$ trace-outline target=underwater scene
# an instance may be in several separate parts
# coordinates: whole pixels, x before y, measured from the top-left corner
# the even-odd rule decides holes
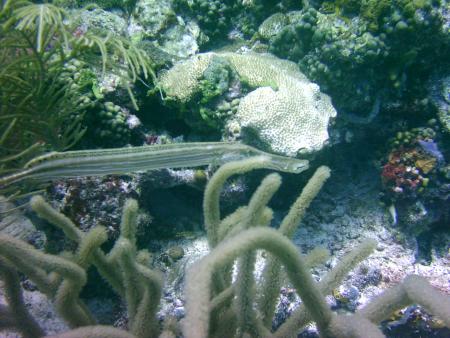
[[[450,338],[450,0],[43,0],[0,0],[0,337],[123,338]]]

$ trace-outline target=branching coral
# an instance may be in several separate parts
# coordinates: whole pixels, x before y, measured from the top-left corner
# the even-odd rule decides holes
[[[431,287],[424,279],[418,276],[407,277],[400,285],[386,291],[364,308],[350,316],[335,315],[327,305],[324,296],[337,286],[352,268],[372,252],[376,244],[374,240],[367,240],[348,254],[319,282],[314,281],[308,269],[328,256],[322,251],[315,250],[306,256],[300,255],[295,245],[289,240],[310,203],[330,175],[328,167],[320,167],[309,181],[283,221],[278,230],[268,228],[273,211],[266,205],[281,184],[281,176],[272,173],[264,179],[253,195],[248,205],[221,219],[219,197],[223,184],[233,174],[246,172],[259,168],[271,168],[273,163],[266,157],[254,157],[223,165],[211,179],[205,191],[204,207],[206,227],[211,253],[193,265],[187,274],[186,303],[187,314],[182,326],[182,335],[187,338],[226,337],[294,337],[309,321],[314,321],[323,337],[384,337],[376,325],[396,310],[413,303],[421,304],[430,312],[440,317],[450,327],[450,298]],[[65,216],[53,209],[40,197],[33,197],[31,205],[38,215],[63,231],[67,237],[79,245],[76,252],[61,257],[44,253],[23,242],[0,234],[0,276],[4,282],[8,305],[0,307],[0,329],[17,329],[26,337],[38,337],[44,334],[25,308],[20,290],[18,272],[23,273],[37,285],[38,289],[52,299],[59,314],[75,329],[60,335],[60,337],[156,337],[161,330],[155,316],[161,294],[162,283],[158,274],[148,268],[148,254],[136,249],[136,223],[137,203],[133,200],[126,201],[122,217],[121,235],[107,256],[99,246],[106,240],[105,228],[96,227],[84,234]],[[96,325],[92,316],[78,295],[86,280],[86,271],[91,265],[95,266],[101,275],[126,302],[130,333],[107,326]],[[282,267],[301,298],[303,303],[277,331],[271,332],[271,320],[281,281],[280,274]],[[254,276],[255,262],[255,250],[265,250],[270,254],[259,286]],[[159,337],[175,337],[177,330],[173,323],[166,323],[164,331]],[[232,279],[232,266],[237,261],[237,279]]]
[[[0,329],[10,329],[12,330],[21,326],[22,327],[20,331],[25,338],[39,337],[44,335],[43,331],[27,311],[20,287],[20,278],[14,265],[2,258],[0,261],[0,278],[3,282],[4,294],[9,306],[0,305]]]
[[[159,331],[155,315],[162,288],[162,280],[158,274],[147,267],[148,260],[144,251],[138,252],[135,245],[137,202],[130,199],[125,203],[121,226],[121,235],[107,256],[99,247],[106,241],[106,230],[101,227],[96,227],[84,234],[66,217],[50,207],[40,196],[32,198],[31,205],[38,215],[63,231],[66,236],[78,244],[78,250],[68,258],[46,254],[23,242],[4,235],[0,235],[0,249],[2,278],[6,281],[7,285],[9,307],[5,309],[5,313],[11,313],[10,325],[2,324],[1,328],[13,327],[28,336],[42,336],[42,331],[27,314],[23,307],[20,292],[8,291],[18,287],[17,270],[23,273],[36,284],[39,290],[53,300],[56,310],[73,328],[92,325],[96,322],[87,308],[77,296],[86,282],[86,271],[92,264],[117,293],[126,299],[130,332],[137,337],[155,337]],[[111,330],[107,327],[103,335]]]
[[[413,303],[418,303],[444,320],[449,326],[450,298],[434,289],[420,276],[408,276],[402,284],[385,292],[364,308],[351,317],[335,315],[327,306],[323,297],[337,287],[349,271],[372,252],[376,244],[374,240],[367,240],[347,255],[318,283],[314,282],[307,271],[308,261],[313,253],[305,258],[298,254],[298,250],[289,240],[309,204],[329,176],[329,168],[323,167],[318,169],[294,204],[278,230],[263,228],[271,222],[271,210],[265,205],[281,183],[279,177],[270,175],[263,181],[246,207],[237,209],[234,213],[221,220],[218,201],[220,190],[226,179],[234,173],[241,173],[264,166],[264,162],[256,158],[224,165],[210,181],[205,193],[204,210],[209,242],[212,249],[210,254],[195,264],[188,273],[186,290],[187,304],[187,313],[183,332],[187,338],[208,337],[296,337],[301,328],[311,321],[316,323],[321,334],[325,337],[384,337],[376,325],[396,310]],[[273,303],[279,295],[281,265],[286,271],[289,279],[304,302],[276,332],[270,332],[272,318],[274,311]],[[263,276],[261,289],[257,287],[254,275],[254,251],[262,249],[270,253]],[[231,267],[237,259],[237,281],[231,282]],[[440,296],[444,301],[438,306]]]

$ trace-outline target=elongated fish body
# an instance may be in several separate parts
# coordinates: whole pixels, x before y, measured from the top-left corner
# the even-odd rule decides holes
[[[263,156],[269,160],[271,169],[284,172],[299,173],[308,168],[308,161],[266,153],[255,148],[241,143],[217,142],[200,142],[198,143],[180,143],[122,148],[60,152],[54,152],[39,156],[31,160],[19,172],[0,178],[0,187],[30,179],[39,182],[50,181],[54,179],[84,176],[101,176],[111,174],[121,174],[165,168],[195,167],[209,164],[218,165],[228,162],[255,156]]]

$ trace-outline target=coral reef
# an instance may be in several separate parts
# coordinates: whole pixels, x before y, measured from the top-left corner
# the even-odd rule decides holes
[[[333,101],[337,108],[348,113],[352,112],[362,116],[367,115],[378,96],[382,96],[385,104],[390,101],[408,101],[425,98],[427,94],[422,85],[429,78],[432,68],[439,64],[445,67],[445,59],[450,47],[447,33],[443,29],[442,18],[439,12],[445,5],[438,1],[374,1],[369,0],[360,2],[351,1],[323,2],[320,8],[307,7],[300,11],[286,13],[289,23],[268,41],[270,51],[278,56],[298,62],[301,69],[311,80],[318,83],[323,91],[333,97]]]
[[[429,87],[430,94],[430,98],[433,104],[437,110],[437,115],[446,132],[450,133],[450,75],[445,75],[441,76],[431,79]]]
[[[87,308],[77,296],[86,282],[86,270],[93,264],[116,292],[127,300],[129,327],[131,332],[138,337],[152,337],[157,329],[155,313],[160,296],[162,282],[159,275],[148,268],[148,253],[144,251],[136,252],[135,241],[137,202],[129,199],[124,207],[121,225],[121,234],[115,245],[107,256],[99,247],[107,240],[105,228],[98,226],[85,233],[79,230],[68,218],[52,209],[41,197],[34,197],[31,203],[33,208],[40,216],[62,230],[67,237],[78,244],[78,251],[64,258],[43,253],[26,244],[5,235],[1,236],[2,269],[2,277],[5,281],[9,308],[3,308],[6,321],[2,328],[16,328],[27,337],[38,337],[44,334],[32,317],[29,316],[21,299],[21,293],[18,289],[17,268],[26,274],[48,298],[52,299],[59,315],[67,321],[72,328],[93,325],[95,321]],[[13,268],[10,261],[16,262]],[[119,271],[114,266],[120,266]]]
[[[86,9],[83,8],[69,11],[71,15],[70,22],[71,26],[77,27],[78,31],[92,32],[92,33],[104,35],[106,33],[111,34],[118,37],[122,36],[126,33],[127,23],[125,19],[114,13],[95,7],[96,8]]]
[[[435,128],[429,127],[421,127],[397,133],[396,137],[389,141],[390,152],[387,161],[382,167],[381,174],[383,187],[382,200],[388,205],[392,205],[391,209],[394,211],[394,224],[398,222],[417,235],[427,232],[434,227],[447,222],[450,216],[444,205],[449,202],[450,182],[447,172],[447,163],[442,150],[442,135],[436,131],[436,121],[431,121]]]
[[[104,9],[121,9],[126,11],[131,12],[136,4],[136,0],[97,0],[94,2],[90,0],[53,0],[54,3],[59,6],[71,8],[77,8],[89,5],[97,7]]]
[[[139,0],[136,5],[136,11],[138,14],[132,17],[144,28],[142,33],[144,38],[157,38],[161,32],[169,26],[174,20],[176,23],[176,17],[174,12],[171,7],[171,3],[169,1]]]
[[[116,146],[124,146],[131,143],[133,135],[135,139],[140,139],[136,132],[136,128],[140,123],[129,125],[128,120],[134,116],[130,112],[133,108],[130,103],[129,97],[121,98],[118,94],[120,90],[124,90],[120,78],[111,74],[115,81],[114,88],[110,88],[105,84],[107,76],[101,76],[98,69],[94,69],[84,62],[77,60],[72,60],[64,64],[64,70],[60,76],[59,82],[69,86],[71,91],[80,95],[79,100],[83,105],[84,109],[83,114],[73,114],[83,121],[83,125],[87,127],[85,137],[82,142],[90,147],[99,146],[109,147]],[[112,95],[115,101],[125,102],[123,105],[129,106],[130,108],[121,107],[108,100]],[[142,140],[134,143],[142,144]],[[114,92],[113,96],[110,92]]]
[[[238,1],[231,0],[221,1],[215,1],[195,0],[190,2],[182,0],[175,0],[174,2],[176,10],[187,9],[194,15],[203,31],[207,36],[213,38],[225,32],[229,28],[231,17],[238,12],[237,11]]]
[[[120,78],[133,107],[137,107],[131,87],[138,77],[149,78],[153,73],[151,61],[144,52],[121,37],[114,38],[110,35],[84,31],[66,24],[70,16],[67,11],[51,4],[35,4],[24,1],[6,1],[0,7],[0,22],[2,29],[0,52],[1,69],[0,80],[2,84],[0,112],[3,118],[0,122],[2,169],[17,168],[29,158],[40,152],[55,150],[64,150],[74,146],[82,138],[87,128],[83,123],[86,111],[92,107],[93,99],[91,94],[98,95],[96,83],[98,78],[108,73],[114,74]],[[90,85],[92,94],[87,89]]]
[[[392,149],[388,157],[388,161],[384,166],[381,174],[383,183],[387,191],[389,191],[393,199],[406,198],[413,198],[417,197],[417,193],[422,193],[429,186],[430,178],[433,174],[438,172],[438,168],[444,165],[444,158],[437,145],[434,140],[435,136],[434,130],[430,128],[416,128],[410,131],[398,132],[395,138],[390,142]]]
[[[309,205],[329,176],[329,168],[320,167],[306,185],[277,230],[266,228],[274,213],[266,205],[281,184],[279,174],[271,174],[263,180],[248,204],[222,219],[219,204],[220,192],[224,183],[231,175],[271,166],[271,160],[265,157],[254,157],[245,160],[228,163],[221,167],[211,179],[205,191],[204,208],[207,236],[212,252],[189,269],[186,288],[187,310],[182,329],[184,337],[231,336],[246,333],[252,335],[270,335],[271,320],[263,320],[255,311],[261,311],[267,319],[272,317],[281,282],[280,275],[281,265],[285,267],[289,278],[304,303],[273,335],[281,337],[290,336],[311,320],[315,321],[322,335],[332,337],[383,337],[376,325],[393,311],[410,303],[419,303],[433,313],[439,315],[449,326],[450,299],[431,287],[423,278],[416,276],[407,277],[404,282],[380,295],[368,305],[353,315],[351,322],[330,310],[323,297],[337,286],[348,271],[374,250],[375,241],[366,241],[345,257],[318,283],[314,282],[307,269],[325,257],[323,252],[315,251],[306,256],[299,255],[297,248],[289,241]],[[54,210],[40,197],[33,197],[31,204],[39,216],[62,230],[68,238],[77,243],[78,249],[72,254],[66,253],[63,257],[46,254],[25,243],[5,235],[0,235],[1,272],[8,304],[2,307],[4,318],[2,328],[17,329],[26,336],[43,336],[43,331],[26,310],[19,287],[18,270],[24,273],[37,285],[38,289],[52,299],[59,314],[75,329],[62,335],[91,337],[96,334],[123,337],[154,337],[160,330],[155,315],[161,293],[161,281],[159,275],[148,268],[149,260],[147,251],[136,251],[136,226],[137,202],[129,199],[124,206],[120,236],[107,256],[99,246],[106,241],[106,229],[98,226],[83,234],[68,218]],[[130,335],[121,330],[103,326],[91,326],[96,323],[88,309],[79,298],[79,293],[86,281],[86,271],[92,264],[115,291],[126,300]],[[255,293],[256,282],[254,278],[255,249],[265,249],[270,253],[262,279],[262,293]],[[176,334],[176,327],[167,319],[163,335]],[[231,273],[232,262],[238,259],[237,279],[233,281]],[[255,300],[255,295],[259,295],[256,310],[252,305]],[[229,318],[224,325],[223,317]]]
[[[128,109],[119,106],[110,101],[107,101],[98,105],[101,107],[97,113],[89,118],[89,122],[91,125],[91,131],[92,135],[91,139],[94,143],[101,144],[105,146],[113,147],[123,146],[130,144],[132,129],[128,122],[127,122],[130,117],[130,113]]]
[[[268,40],[272,37],[277,35],[289,22],[288,18],[285,14],[281,13],[275,13],[264,20],[261,24],[258,29],[258,35],[261,39]]]
[[[205,54],[199,54],[185,61],[176,64],[170,71],[164,72],[159,76],[158,84],[164,92],[169,98],[173,98],[183,103],[188,101],[196,91],[199,85],[199,81],[205,71],[208,67],[213,56],[210,52]]]
[[[226,61],[224,67],[217,67],[221,70],[225,70],[231,65],[233,70],[237,73],[241,82],[255,90],[251,91],[241,99],[234,116],[225,115],[226,119],[234,118],[243,130],[242,136],[250,143],[255,142],[254,136],[258,137],[260,147],[264,147],[271,151],[289,156],[314,152],[321,149],[329,138],[327,129],[331,118],[335,117],[336,113],[327,95],[321,93],[317,85],[308,81],[304,75],[298,71],[296,65],[288,61],[279,59],[267,54],[246,53],[242,54],[222,52],[224,53],[205,53],[177,64],[171,69],[160,76],[158,83],[168,99],[186,103],[200,95],[201,100],[209,100],[211,90],[209,86],[205,88],[205,80],[214,88],[214,96],[219,95],[225,89],[221,82],[215,83],[208,76],[211,64],[217,59]],[[198,113],[203,116],[201,106]],[[245,137],[245,131],[250,135]]]
[[[0,5],[0,332],[8,337],[188,337],[403,337],[448,336],[450,332],[449,264],[450,184],[450,90],[450,3],[444,0],[338,0],[334,1],[256,0],[53,0],[49,1],[3,0]],[[317,167],[311,178],[296,174]]]
[[[168,54],[165,58],[168,61],[180,58],[188,57],[198,52],[199,47],[197,40],[200,40],[200,30],[198,26],[195,22],[183,20],[174,10],[172,1],[138,0],[128,28],[131,39],[144,45],[149,42],[149,52],[154,54],[156,49]]]
[[[268,16],[280,10],[297,9],[303,5],[301,1],[283,0],[279,1],[275,0],[264,1],[260,0],[233,0],[217,1],[195,0],[174,0],[174,10],[181,15],[185,20],[197,22],[201,30],[201,36],[200,43],[203,48],[222,46],[226,41],[241,41],[245,38],[250,38],[258,31],[258,27],[264,20]]]

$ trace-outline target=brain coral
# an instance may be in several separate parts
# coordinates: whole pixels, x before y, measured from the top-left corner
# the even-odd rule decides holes
[[[336,116],[336,112],[328,96],[320,92],[319,86],[311,82],[299,71],[295,63],[277,58],[269,54],[248,53],[244,54],[232,53],[205,53],[178,64],[160,77],[159,85],[168,97],[185,103],[198,91],[199,80],[213,57],[224,58],[234,67],[242,82],[255,89],[246,95],[240,102],[235,118],[243,129],[245,138],[245,131],[249,131],[248,135],[256,135],[269,150],[289,156],[295,156],[300,153],[310,153],[321,149],[328,139],[328,133],[327,129],[331,118]]]

